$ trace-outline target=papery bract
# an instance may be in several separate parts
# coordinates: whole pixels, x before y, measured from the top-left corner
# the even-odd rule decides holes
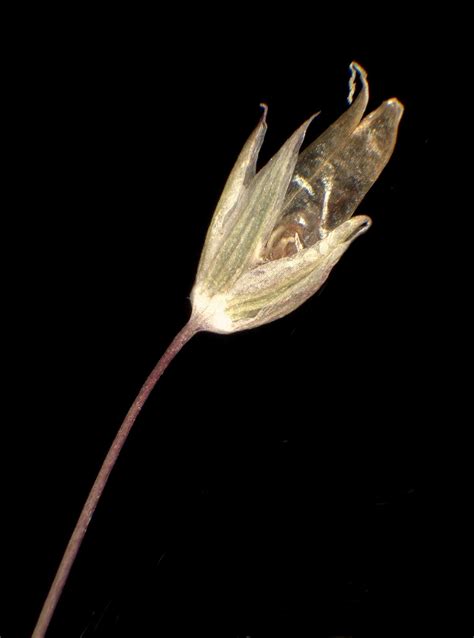
[[[358,205],[384,168],[393,151],[403,107],[394,97],[384,102],[374,111],[362,119],[368,100],[368,85],[365,71],[355,63],[351,63],[350,102],[354,91],[356,74],[360,76],[361,88],[356,99],[342,116],[300,154],[299,152],[312,117],[303,124],[260,171],[256,172],[256,163],[266,130],[266,107],[259,123],[242,150],[229,177],[208,231],[192,293],[193,315],[205,330],[224,333],[255,327],[284,316],[296,308],[316,292],[352,241],[370,227],[371,221],[367,216],[351,217]]]

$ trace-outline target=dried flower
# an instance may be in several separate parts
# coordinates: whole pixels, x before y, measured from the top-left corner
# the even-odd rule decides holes
[[[291,136],[274,157],[256,173],[256,163],[266,130],[266,105],[260,122],[244,146],[228,179],[209,228],[191,296],[194,319],[202,329],[220,333],[229,333],[261,325],[284,316],[299,306],[318,290],[351,242],[370,227],[371,219],[365,216],[352,217],[354,211],[386,165],[393,151],[403,107],[397,99],[389,99],[362,120],[368,101],[368,85],[365,70],[353,61],[351,65],[349,109],[317,139],[299,154],[306,131],[314,116],[309,119]],[[357,72],[362,85],[356,100],[352,103]]]
[[[306,121],[289,139],[275,156],[257,173],[256,162],[266,129],[266,106],[262,119],[242,150],[228,180],[209,228],[191,297],[193,308],[191,319],[175,337],[144,383],[121,425],[90,491],[65,551],[33,632],[33,638],[43,638],[59,600],[95,509],[122,448],[145,402],[162,374],[187,341],[200,330],[228,333],[261,325],[288,314],[316,292],[352,241],[370,227],[370,219],[364,216],[352,217],[353,213],[388,161],[393,151],[403,107],[396,99],[389,99],[362,120],[368,99],[368,87],[365,70],[352,62],[349,98],[350,108],[303,152],[299,154],[306,130],[313,118]],[[362,85],[358,98],[352,103],[357,72]]]

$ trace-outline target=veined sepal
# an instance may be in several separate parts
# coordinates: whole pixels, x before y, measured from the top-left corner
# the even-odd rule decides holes
[[[370,217],[358,216],[345,222],[328,234],[326,238],[316,244],[289,257],[263,263],[252,268],[245,273],[241,277],[228,292],[210,296],[205,289],[194,287],[192,299],[194,312],[198,314],[202,329],[220,333],[228,333],[255,327],[282,317],[290,313],[315,293],[328,277],[333,267],[355,238],[365,232],[371,225]]]

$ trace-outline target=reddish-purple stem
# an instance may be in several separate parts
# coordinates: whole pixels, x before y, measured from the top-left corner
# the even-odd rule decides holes
[[[129,410],[115,437],[88,496],[67,546],[32,635],[32,638],[40,638],[44,637],[69,575],[93,514],[122,448],[140,411],[155,385],[172,360],[181,349],[201,328],[191,319],[175,337],[146,380]]]

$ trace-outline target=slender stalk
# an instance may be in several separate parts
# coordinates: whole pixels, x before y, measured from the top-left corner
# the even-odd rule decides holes
[[[200,328],[192,318],[175,337],[150,374],[135,399],[118,431],[92,487],[71,536],[32,635],[32,638],[43,638],[47,630],[87,530],[90,521],[105,487],[111,472],[118,458],[122,448],[145,402],[159,379],[170,363],[181,349]]]

